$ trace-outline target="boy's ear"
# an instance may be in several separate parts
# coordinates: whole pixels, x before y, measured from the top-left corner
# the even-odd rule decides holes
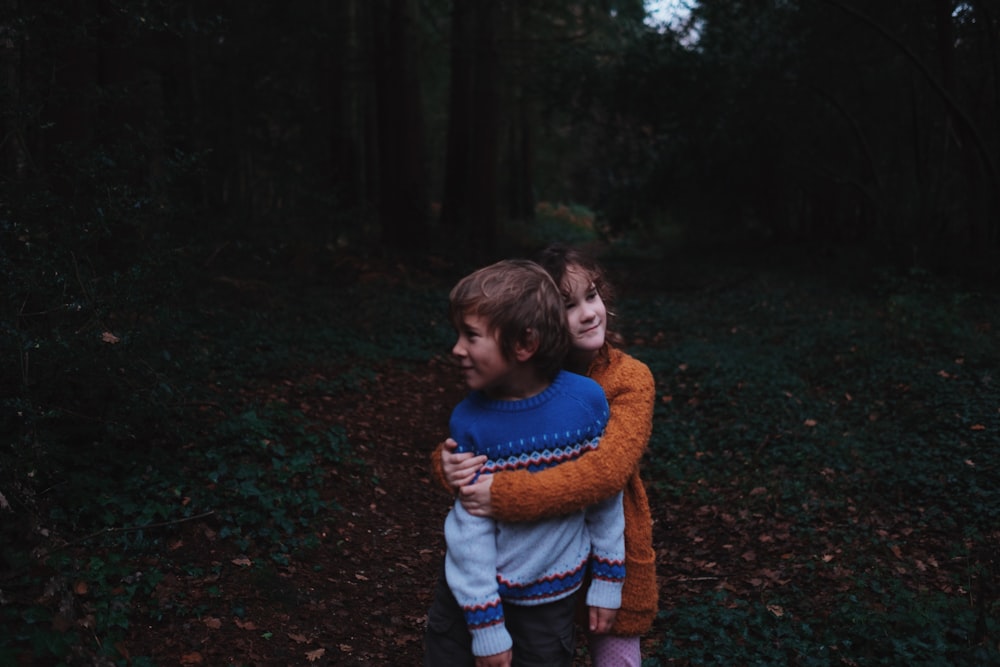
[[[522,363],[530,359],[537,351],[539,347],[539,338],[536,332],[528,327],[515,345],[514,351],[516,360]]]

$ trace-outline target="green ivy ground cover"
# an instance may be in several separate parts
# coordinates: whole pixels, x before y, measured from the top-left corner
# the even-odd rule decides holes
[[[655,652],[645,664],[836,665],[987,665],[1000,661],[1000,402],[997,296],[934,280],[918,271],[900,278],[885,274],[841,284],[826,276],[745,270],[707,280],[702,289],[648,290],[622,306],[634,340],[643,342],[633,351],[653,368],[660,394],[647,470],[667,548],[660,572],[667,577]]]
[[[647,640],[647,665],[986,665],[1000,661],[1000,466],[998,295],[915,273],[886,273],[845,280],[812,272],[659,262],[626,257],[609,262],[625,296],[618,308],[630,351],[650,365],[659,386],[653,436],[644,472],[654,507],[662,585],[660,617]],[[449,280],[412,280],[387,270],[368,278],[291,289],[260,283],[213,283],[212,292],[189,301],[145,302],[126,327],[116,318],[115,345],[100,340],[88,358],[78,355],[68,326],[51,338],[32,332],[32,351],[72,379],[90,381],[108,392],[99,428],[85,420],[86,429],[27,394],[7,402],[22,411],[1,489],[33,526],[6,524],[5,536],[32,538],[0,545],[6,573],[0,586],[0,663],[31,652],[52,664],[73,664],[89,651],[122,661],[113,646],[143,614],[171,615],[174,609],[147,604],[163,571],[138,565],[165,547],[157,526],[211,512],[221,538],[266,554],[276,563],[310,547],[308,527],[321,506],[320,481],[309,471],[353,460],[352,445],[341,430],[315,431],[295,406],[248,400],[242,389],[288,368],[337,367],[323,382],[331,396],[358,390],[381,364],[419,363],[447,350],[451,334],[443,313]],[[87,626],[54,622],[66,597],[52,593],[82,579],[91,582]]]

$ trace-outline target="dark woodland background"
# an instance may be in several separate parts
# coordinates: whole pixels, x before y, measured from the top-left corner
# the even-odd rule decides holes
[[[1000,0],[691,0],[671,23],[654,24],[641,0],[0,0],[0,664],[219,664],[231,649],[249,665],[308,659],[319,664],[402,664],[419,653],[422,604],[434,578],[439,499],[408,455],[435,442],[461,389],[438,359],[452,336],[442,314],[449,284],[470,268],[559,240],[596,248],[625,287],[625,336],[657,377],[658,401],[648,470],[666,584],[649,664],[986,664],[998,656],[998,567],[996,283],[1000,268]],[[782,567],[808,573],[813,585],[780,602],[766,596],[792,581]],[[920,551],[916,564],[900,576],[903,555]],[[822,633],[827,653],[808,659]],[[823,470],[818,491],[805,470]],[[832,622],[798,622],[813,612]],[[906,504],[930,496],[930,509]]]
[[[73,249],[78,259],[120,269],[158,248],[245,240],[265,244],[306,271],[347,247],[376,251],[457,253],[479,263],[503,254],[511,230],[531,222],[540,201],[582,205],[594,211],[603,234],[639,233],[653,246],[684,238],[796,242],[813,254],[848,244],[880,263],[934,269],[978,268],[991,274],[998,245],[1000,125],[997,37],[1000,7],[994,0],[696,2],[686,23],[649,28],[640,0],[573,2],[391,0],[290,3],[264,1],[6,2],[2,5],[2,191],[6,270],[22,272],[46,248]]]

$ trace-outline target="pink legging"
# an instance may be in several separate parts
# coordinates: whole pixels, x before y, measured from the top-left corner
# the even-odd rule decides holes
[[[621,637],[609,635],[591,635],[587,637],[594,667],[641,667],[641,645],[639,637]]]

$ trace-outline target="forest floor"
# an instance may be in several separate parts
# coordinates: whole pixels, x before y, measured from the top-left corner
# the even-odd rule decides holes
[[[220,539],[212,517],[175,526],[168,561],[177,565],[154,587],[151,606],[171,606],[205,610],[200,616],[163,615],[159,621],[132,626],[121,653],[151,657],[155,665],[285,664],[350,665],[417,665],[421,663],[426,615],[444,556],[443,524],[452,499],[430,475],[430,452],[446,436],[449,411],[467,393],[461,378],[442,357],[432,357],[421,363],[381,363],[357,390],[330,393],[328,381],[349,370],[342,366],[274,369],[241,390],[245,405],[284,404],[308,418],[310,431],[342,427],[351,445],[352,457],[314,472],[324,478],[325,517],[311,523],[320,539],[320,548],[294,553],[290,561],[280,565],[238,550],[231,540]],[[675,565],[675,547],[667,545],[675,511],[650,488],[654,510],[656,547],[661,557],[661,598],[668,599],[677,579],[691,575],[690,591],[718,582],[716,577],[703,577],[690,558],[688,568]],[[587,665],[585,641],[579,642],[578,664]],[[708,535],[713,517],[689,517],[690,522],[703,521]]]
[[[187,619],[180,625],[154,625],[134,630],[132,652],[157,657],[157,664],[226,664],[419,665],[425,614],[443,553],[442,523],[450,502],[444,490],[432,484],[429,474],[429,452],[446,431],[449,409],[463,393],[454,372],[433,361],[421,370],[384,368],[363,392],[333,397],[312,390],[318,380],[336,369],[313,369],[306,375],[275,379],[252,390],[268,401],[287,401],[323,427],[341,425],[353,444],[357,459],[315,473],[325,477],[326,501],[332,509],[317,529],[323,546],[279,568],[259,567],[226,542],[217,540],[210,522],[189,525],[178,540],[176,560],[195,564],[195,571],[212,572],[221,562],[223,574],[204,577],[169,576],[157,586],[157,596],[170,597],[182,590],[189,596],[209,596],[208,587],[218,587],[224,597],[241,605],[240,616]]]
[[[650,365],[658,387],[653,436],[643,469],[653,516],[661,612],[643,641],[647,665],[741,664],[987,664],[1000,657],[1000,451],[1000,387],[992,380],[1000,355],[995,337],[998,294],[925,282],[921,276],[875,284],[737,265],[718,271],[716,255],[708,266],[630,261],[615,268],[629,279],[627,350]],[[57,665],[281,665],[408,666],[421,664],[426,614],[444,555],[443,523],[452,499],[430,475],[430,454],[446,435],[449,412],[467,390],[445,358],[451,334],[442,314],[450,277],[425,282],[390,265],[355,271],[346,285],[334,276],[311,294],[276,289],[259,280],[216,280],[211,294],[162,343],[180,376],[170,382],[202,392],[176,406],[184,427],[110,453],[122,466],[83,457],[58,490],[39,499],[38,521],[17,572],[0,577],[0,664],[46,667]],[[585,640],[580,640],[576,665],[589,665]],[[129,380],[139,363],[112,376]]]
[[[288,401],[321,425],[342,425],[351,442],[370,443],[356,447],[357,461],[323,470],[330,507],[339,507],[320,528],[323,547],[280,568],[263,568],[219,538],[210,520],[185,525],[171,545],[171,560],[185,564],[185,571],[212,574],[191,576],[179,571],[159,582],[153,595],[166,600],[182,595],[190,599],[223,597],[239,609],[239,615],[190,618],[133,628],[126,651],[154,658],[157,665],[294,664],[387,666],[420,664],[427,609],[444,555],[443,522],[452,500],[429,475],[430,452],[446,433],[448,414],[465,393],[461,380],[448,365],[432,359],[424,368],[383,368],[361,393],[333,398],[310,390],[331,369],[315,369],[308,377],[288,377],[256,388],[268,400]],[[667,527],[673,512],[654,497],[657,547],[667,565]],[[665,597],[669,579],[680,575],[680,569],[660,567]],[[581,647],[579,664],[588,665]]]

